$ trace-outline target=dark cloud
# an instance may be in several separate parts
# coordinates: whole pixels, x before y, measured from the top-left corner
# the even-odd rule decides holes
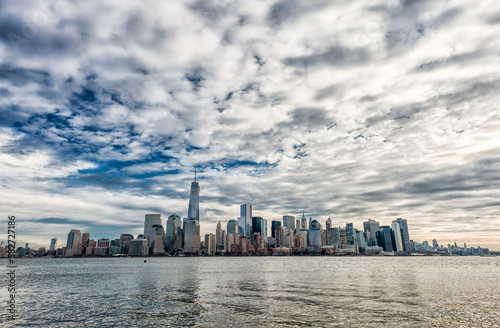
[[[283,62],[287,65],[306,69],[328,65],[329,66],[341,66],[354,65],[366,62],[369,58],[369,54],[364,48],[351,48],[340,45],[331,47],[326,51],[310,55],[285,58]]]

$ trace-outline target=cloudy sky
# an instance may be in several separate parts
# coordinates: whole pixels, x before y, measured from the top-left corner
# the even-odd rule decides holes
[[[47,247],[51,237],[58,237],[64,245],[70,228],[90,232],[92,238],[117,238],[122,233],[141,233],[145,213],[161,213],[164,219],[174,211],[186,217],[194,165],[198,167],[201,190],[200,212],[202,233],[214,232],[216,222],[237,218],[240,203],[254,204],[254,213],[272,221],[286,214],[311,216],[323,223],[329,216],[337,226],[352,221],[359,229],[369,217],[385,224],[399,217],[407,218],[412,239],[420,242],[437,238],[441,244],[457,241],[500,249],[500,36],[500,3],[496,1],[295,1],[103,1],[97,2],[34,1],[0,1],[0,207],[4,216],[16,215],[18,223],[18,241]]]

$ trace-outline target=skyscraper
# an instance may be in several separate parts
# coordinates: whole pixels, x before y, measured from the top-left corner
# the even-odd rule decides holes
[[[85,254],[85,249],[87,246],[88,241],[90,236],[90,233],[88,232],[86,232],[82,234],[81,247],[81,254]]]
[[[283,218],[283,226],[287,227],[287,228],[295,230],[295,218],[294,216],[284,215]]]
[[[391,225],[392,230],[393,244],[394,251],[401,252],[404,250],[403,245],[401,233],[401,228],[398,221],[393,221]]]
[[[58,239],[56,238],[52,238],[51,241],[49,250],[55,250],[57,246],[57,243]]]
[[[184,221],[184,252],[193,254],[197,253],[200,248],[201,244],[200,227],[199,220],[193,218]]]
[[[264,227],[267,225],[267,221],[265,220],[261,217],[252,217],[252,233],[259,233],[261,237],[264,237],[264,233],[268,234],[267,233],[267,229]]]
[[[316,220],[312,220],[310,226],[311,227],[309,231],[309,241],[308,246],[312,247],[321,248],[321,236],[320,225],[318,221]]]
[[[182,239],[182,226],[181,219],[180,215],[174,213],[169,216],[167,220],[166,241],[167,244],[166,247],[168,251],[172,251],[177,240],[179,245],[179,239]]]
[[[271,228],[271,234],[274,239],[275,237],[275,232],[277,227],[280,226],[281,226],[281,221],[275,220],[274,220],[270,223],[272,223]]]
[[[161,214],[146,214],[145,217],[144,230],[143,234],[144,236],[148,236],[151,228],[152,227],[155,225],[161,225]]]
[[[377,236],[376,232],[379,230],[380,226],[378,222],[374,220],[370,219],[368,221],[364,221],[363,224],[364,230],[366,237],[368,246],[377,246]]]
[[[411,247],[411,243],[409,235],[408,227],[406,219],[399,218],[392,222],[398,222],[401,230],[401,234],[403,246],[404,251],[408,251],[412,250]]]
[[[387,252],[393,252],[392,232],[390,227],[388,226],[381,226],[378,232],[379,245]]]
[[[78,230],[73,229],[69,232],[66,247],[66,251],[65,256],[81,255],[81,232]]]
[[[350,245],[354,245],[355,243],[355,239],[356,239],[354,231],[353,223],[347,223],[346,226],[347,244]]]
[[[226,228],[227,234],[231,234],[235,235],[237,234],[239,230],[238,228],[238,224],[236,220],[232,219],[228,221],[227,226],[227,230]]]
[[[222,238],[222,232],[220,220],[217,225],[216,234],[216,247],[223,243]]]
[[[192,218],[199,220],[199,198],[200,188],[199,184],[196,180],[196,170],[195,172],[195,176],[194,180],[191,184],[191,188],[190,195],[188,213],[188,220]]]
[[[252,205],[246,204],[242,204],[240,207],[240,215],[239,222],[238,222],[240,226],[243,230],[244,234],[246,237],[250,237],[252,232],[251,230],[252,224]]]

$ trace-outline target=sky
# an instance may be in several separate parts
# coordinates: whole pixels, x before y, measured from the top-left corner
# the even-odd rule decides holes
[[[387,226],[394,218],[407,218],[411,239],[420,242],[436,238],[441,245],[455,242],[500,249],[500,33],[500,3],[496,1],[294,1],[99,1],[33,1],[0,1],[0,208],[6,222],[8,214],[16,217],[18,242],[47,247],[54,236],[64,245],[70,228],[90,232],[92,238],[118,238],[121,233],[141,234],[146,213],[161,213],[164,220],[174,212],[187,217],[190,184],[196,167],[200,184],[200,221],[202,234],[215,232],[216,223],[239,217],[239,204],[253,204],[253,213],[271,221],[289,215],[312,217],[323,224],[329,216],[337,227],[352,221],[358,230],[369,217]]]

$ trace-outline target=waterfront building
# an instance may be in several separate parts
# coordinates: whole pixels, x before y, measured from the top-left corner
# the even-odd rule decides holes
[[[97,243],[97,247],[104,247],[102,248],[108,247],[109,249],[110,244],[110,240],[106,238],[100,238],[102,239],[98,239]]]
[[[200,249],[201,238],[200,233],[200,226],[199,222],[196,218],[192,218],[184,222],[184,253],[197,254]]]
[[[56,238],[52,238],[51,241],[50,245],[49,250],[55,250],[57,247],[57,243],[58,239]]]
[[[271,223],[271,229],[272,233],[271,235],[274,239],[275,237],[275,232],[277,227],[282,225],[281,221],[275,220],[274,219]]]
[[[439,248],[439,245],[436,239],[433,239],[432,244],[433,242],[433,248],[435,249]]]
[[[216,250],[216,237],[214,234],[210,233],[205,235],[205,240],[204,244],[205,254],[210,255],[214,255]]]
[[[291,229],[295,230],[295,217],[293,216],[288,215],[284,215],[283,218],[283,226],[288,227],[286,228]]]
[[[286,227],[278,226],[276,227],[275,236],[275,247],[283,247],[284,245],[284,229],[286,229]]]
[[[120,249],[120,254],[127,254],[129,253],[130,241],[135,238],[130,234],[121,234],[120,237],[119,241]]]
[[[375,221],[376,220],[369,219],[368,221],[364,221],[363,224],[364,230],[367,240],[367,242],[368,246],[377,246],[377,232],[380,228],[379,222]]]
[[[337,247],[340,247],[340,239],[339,228],[328,228],[326,231],[327,237],[327,241],[326,245]]]
[[[356,238],[356,242],[358,247],[359,252],[364,252],[367,246],[366,238],[365,237],[364,232],[357,229],[354,229],[355,234]]]
[[[354,245],[356,239],[354,231],[353,223],[347,223],[346,226],[346,232],[347,244],[350,245]]]
[[[304,235],[299,234],[294,237],[294,247],[297,248],[305,248],[305,242],[303,236]]]
[[[378,232],[378,237],[379,245],[387,252],[393,252],[392,231],[390,227],[388,226],[381,226]]]
[[[90,237],[90,233],[88,232],[86,232],[82,234],[81,248],[81,252],[80,252],[82,255],[85,254],[85,248],[87,247],[87,243]]]
[[[84,255],[86,256],[90,256],[94,253],[93,251],[96,246],[97,248],[97,241],[90,239],[87,242],[87,246],[85,247],[85,251]]]
[[[73,229],[69,232],[64,256],[69,257],[76,255],[80,255],[81,253],[81,234],[80,230]]]
[[[144,225],[144,229],[143,233],[146,237],[149,234],[150,228],[154,226],[155,225],[161,225],[162,223],[161,218],[161,214],[146,214],[145,217]]]
[[[392,229],[393,247],[394,251],[401,252],[404,250],[403,245],[401,228],[398,221],[392,221],[391,227]]]
[[[325,229],[326,230],[321,229],[321,245],[323,246],[327,245],[327,230]]]
[[[309,230],[307,229],[300,229],[299,234],[303,237],[304,243],[305,246],[309,245],[309,238],[308,234]]]
[[[109,255],[121,254],[120,239],[110,240],[109,253]]]
[[[308,246],[317,248],[321,248],[321,236],[320,225],[318,221],[316,220],[312,220],[310,226],[311,227],[309,231],[309,241]]]
[[[225,249],[227,253],[230,253],[231,251],[231,246],[235,244],[235,238],[234,234],[229,233],[227,234],[226,235],[226,242]]]
[[[175,249],[176,241],[178,248],[182,248],[182,221],[181,216],[176,213],[174,213],[169,216],[167,220],[166,231],[166,247],[167,251],[171,252]]]
[[[263,218],[258,216],[256,217],[252,217],[252,234],[255,233],[259,233],[262,237],[263,223]]]
[[[217,224],[216,233],[216,243],[217,247],[222,244],[223,244],[222,237],[222,232],[220,220],[219,220]]]
[[[401,231],[401,235],[403,247],[404,251],[412,251],[411,242],[409,235],[408,227],[406,219],[399,218],[392,222],[396,222],[399,224]]]
[[[339,228],[339,237],[340,245],[341,249],[343,247],[341,246],[348,245],[347,240],[347,232],[345,228]]]
[[[243,230],[244,236],[246,237],[250,237],[252,233],[252,205],[247,204],[243,204],[241,205],[240,206],[240,212],[239,225]]]
[[[261,236],[261,240],[263,241],[267,240],[268,234],[268,223],[266,219],[262,219],[261,222],[261,230],[260,232]]]
[[[162,255],[166,254],[165,253],[165,248],[164,243],[165,237],[165,233],[164,229],[162,225],[153,225],[155,226],[151,227],[150,232],[148,238],[148,245],[150,249],[149,253],[155,256]]]
[[[232,234],[235,235],[240,232],[239,231],[238,223],[236,220],[232,219],[228,221],[227,226],[227,230],[226,230],[228,234]]]
[[[295,247],[294,246],[294,230],[291,228],[285,227],[283,228],[287,230],[284,230],[284,247],[291,248]]]
[[[129,255],[132,256],[147,256],[149,252],[148,242],[147,239],[142,238],[138,238],[130,241],[129,251]]]

